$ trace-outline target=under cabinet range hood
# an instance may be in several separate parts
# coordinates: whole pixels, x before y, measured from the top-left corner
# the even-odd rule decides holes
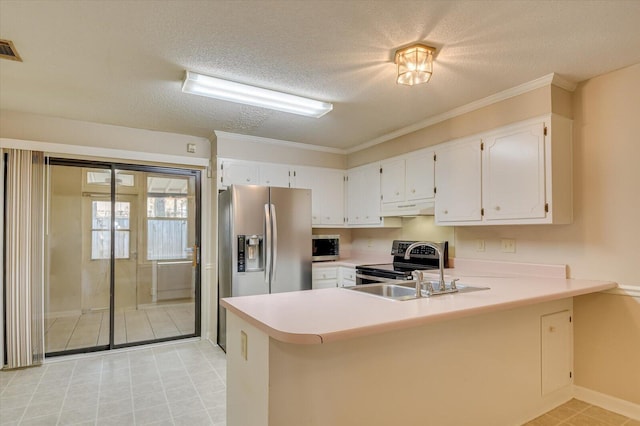
[[[386,217],[418,216],[434,216],[435,205],[434,201],[427,201],[422,200],[418,201],[409,201],[394,203],[382,203],[381,210],[381,216]]]

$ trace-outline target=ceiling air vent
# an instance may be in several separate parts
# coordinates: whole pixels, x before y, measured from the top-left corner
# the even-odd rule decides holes
[[[0,39],[0,58],[23,62],[15,47],[12,41],[8,40],[4,40]]]

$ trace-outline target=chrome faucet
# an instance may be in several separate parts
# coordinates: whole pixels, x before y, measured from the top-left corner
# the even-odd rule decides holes
[[[439,243],[427,242],[415,242],[408,246],[405,252],[404,257],[405,261],[410,259],[410,254],[413,249],[417,247],[424,246],[432,248],[437,252],[439,260],[439,287],[438,292],[446,292],[446,285],[444,279],[444,255],[442,247]],[[421,286],[421,280],[416,275],[416,297],[418,297],[418,290]]]

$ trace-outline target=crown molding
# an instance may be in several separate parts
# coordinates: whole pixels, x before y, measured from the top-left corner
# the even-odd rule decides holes
[[[347,154],[357,152],[410,133],[414,132],[441,122],[482,108],[496,103],[531,91],[539,88],[551,85],[555,85],[569,91],[575,90],[576,85],[554,73],[551,73],[534,80],[467,104],[438,115],[430,117],[424,120],[414,124],[397,130],[346,150]]]
[[[346,150],[343,149],[327,147],[296,142],[267,138],[263,137],[239,134],[220,131],[215,131],[218,142],[221,140],[228,140],[240,142],[255,143],[274,145],[305,150],[315,151],[339,154],[347,154]]]

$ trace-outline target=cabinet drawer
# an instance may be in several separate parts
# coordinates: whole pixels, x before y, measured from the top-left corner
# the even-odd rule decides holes
[[[319,268],[314,268],[312,272],[312,278],[315,282],[315,280],[337,279],[337,267],[323,267]]]

